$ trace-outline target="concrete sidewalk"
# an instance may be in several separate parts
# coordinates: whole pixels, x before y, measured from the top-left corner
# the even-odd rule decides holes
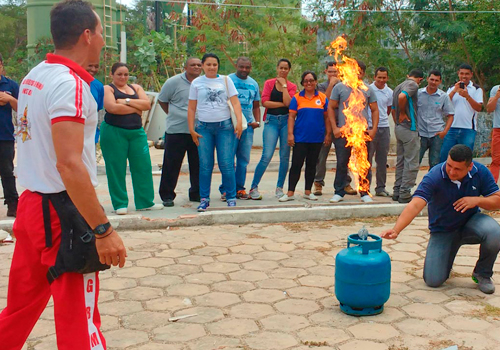
[[[136,212],[133,203],[133,194],[130,174],[127,178],[127,186],[129,194],[129,215],[119,216],[114,214],[108,190],[103,160],[99,160],[99,184],[96,190],[100,201],[115,226],[125,229],[158,229],[173,226],[185,226],[219,224],[242,224],[260,222],[265,223],[288,222],[295,222],[313,220],[329,220],[353,217],[373,217],[385,215],[398,215],[405,206],[392,201],[391,198],[373,197],[375,203],[369,204],[360,203],[360,196],[346,196],[343,202],[336,204],[329,203],[329,199],[333,196],[333,188],[335,160],[335,151],[331,150],[327,164],[326,186],[323,194],[318,201],[312,202],[302,198],[304,183],[303,171],[297,187],[296,200],[280,204],[274,194],[277,178],[277,171],[279,164],[278,152],[276,152],[259,186],[259,190],[263,195],[263,200],[256,201],[250,200],[238,200],[236,208],[229,209],[226,203],[220,201],[220,194],[217,188],[221,182],[221,177],[216,164],[212,181],[210,209],[205,213],[198,213],[196,210],[198,203],[188,201],[189,177],[187,171],[187,162],[186,158],[179,180],[176,192],[175,206],[158,211],[146,211]],[[150,148],[152,163],[154,167],[153,176],[155,188],[155,202],[161,203],[158,193],[163,155],[163,150]],[[246,182],[248,190],[253,177],[253,171],[260,158],[262,150],[255,147],[252,151]],[[394,173],[395,155],[390,155],[388,162],[389,167],[387,181],[387,190],[391,193],[394,181]],[[10,231],[14,220],[6,217],[6,206],[1,206],[0,211],[0,229]],[[427,172],[427,167],[422,167],[418,175],[417,184]],[[489,158],[477,159],[485,164],[491,163]],[[285,191],[288,186],[288,178],[285,182]],[[423,159],[422,165],[427,164],[427,160]],[[19,194],[24,190],[19,187]]]

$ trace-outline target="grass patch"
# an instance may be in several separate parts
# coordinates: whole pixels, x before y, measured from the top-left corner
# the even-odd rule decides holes
[[[491,317],[496,319],[500,318],[500,308],[491,305],[483,302],[484,303],[480,303],[484,306],[482,310],[477,310],[470,313],[474,316],[484,318],[487,317]]]
[[[313,341],[304,341],[306,342],[302,342],[302,344],[311,347],[315,347],[328,346],[328,343],[325,341],[321,342]]]

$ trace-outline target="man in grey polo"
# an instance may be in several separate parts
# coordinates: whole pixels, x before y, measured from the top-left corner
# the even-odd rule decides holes
[[[418,130],[420,138],[420,151],[419,164],[420,164],[426,151],[428,150],[429,170],[440,162],[440,153],[443,140],[452,125],[454,113],[454,107],[448,95],[443,91],[438,88],[442,81],[441,72],[437,70],[433,70],[429,72],[427,80],[428,84],[425,88],[419,89],[418,94]],[[443,119],[446,118],[446,123]]]
[[[189,58],[184,65],[185,72],[168,79],[163,86],[158,97],[160,105],[167,115],[166,122],[165,147],[159,193],[165,207],[169,207],[174,206],[174,200],[176,196],[175,190],[185,153],[187,152],[188,156],[190,178],[189,201],[199,201],[199,159],[197,146],[195,145],[189,132],[187,117],[187,112],[191,82],[201,74],[201,60],[197,58]]]
[[[409,203],[412,197],[411,192],[412,187],[415,185],[419,167],[419,155],[420,145],[417,127],[418,87],[424,76],[422,70],[415,69],[410,72],[405,81],[400,84],[394,89],[392,109],[392,114],[395,124],[395,134],[397,142],[397,159],[395,181],[392,199],[401,203]]]
[[[328,108],[328,116],[332,126],[334,137],[333,141],[336,150],[337,166],[334,184],[335,194],[330,200],[331,203],[336,203],[342,201],[346,193],[345,188],[348,171],[348,165],[351,154],[351,147],[347,147],[347,139],[341,135],[341,129],[346,123],[346,119],[343,110],[348,104],[348,100],[353,90],[342,83],[337,83],[332,91]],[[379,113],[376,94],[371,87],[365,85],[366,90],[359,88],[365,98],[365,107],[362,113],[368,124],[367,134],[373,139],[377,130],[379,119]],[[359,79],[362,80],[365,74],[366,66],[363,62],[357,61],[360,70]],[[373,201],[367,192],[360,192],[361,200],[366,203]],[[368,112],[369,108],[371,111],[371,117]],[[368,150],[370,145],[367,145]]]

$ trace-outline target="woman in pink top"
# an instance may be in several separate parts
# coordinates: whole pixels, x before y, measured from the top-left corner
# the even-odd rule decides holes
[[[277,77],[266,81],[264,87],[262,95],[262,105],[267,108],[264,116],[263,147],[262,156],[255,170],[254,176],[249,194],[251,199],[258,200],[262,199],[262,195],[258,192],[258,186],[264,173],[272,158],[278,141],[280,141],[280,164],[277,185],[275,193],[277,198],[281,198],[284,194],[283,189],[284,182],[289,168],[290,147],[287,142],[288,134],[288,121],[289,105],[297,90],[296,85],[286,79],[291,69],[291,62],[287,59],[282,59],[278,60],[277,71]]]

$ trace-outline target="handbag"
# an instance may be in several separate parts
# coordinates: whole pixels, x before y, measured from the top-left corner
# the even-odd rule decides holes
[[[95,243],[96,239],[92,230],[75,206],[66,191],[63,192],[50,194],[40,194],[42,197],[42,205],[45,233],[46,247],[52,247],[52,234],[50,212],[50,203],[52,204],[60,221],[61,227],[61,238],[60,245],[54,265],[49,268],[46,276],[50,284],[62,274],[68,272],[76,272],[82,274],[106,270],[110,268],[110,265],[100,263]]]
[[[224,77],[225,81],[226,93],[228,97],[227,102],[230,112],[232,122],[234,127],[236,127],[237,123],[237,118],[235,113],[234,108],[229,98],[228,84],[227,80],[227,76]],[[242,113],[242,131],[246,130],[248,128],[248,124],[245,116]]]

